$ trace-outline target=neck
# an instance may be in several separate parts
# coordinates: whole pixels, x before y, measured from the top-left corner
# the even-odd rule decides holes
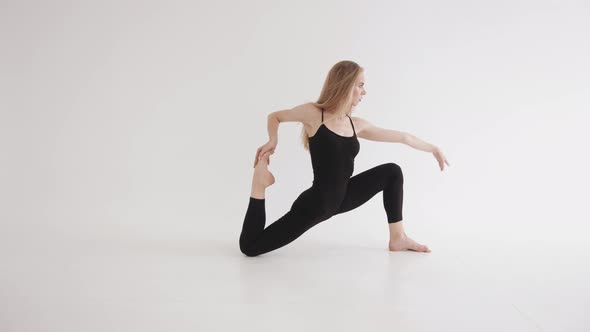
[[[346,118],[348,114],[346,113],[342,114],[342,115],[337,117],[337,119],[342,120]]]
[[[333,119],[342,120],[346,118],[349,113],[341,113],[334,111],[325,109],[325,112],[331,113]]]
[[[333,114],[333,118],[340,120],[341,120],[347,117],[347,113],[343,113],[329,112]]]

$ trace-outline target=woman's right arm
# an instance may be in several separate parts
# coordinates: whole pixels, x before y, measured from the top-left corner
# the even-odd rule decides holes
[[[268,114],[267,119],[267,129],[269,137],[269,141],[257,149],[254,165],[255,166],[260,157],[267,151],[271,151],[271,155],[273,153],[275,148],[278,143],[278,130],[280,122],[302,122],[305,126],[312,117],[314,109],[312,103],[305,103],[292,108],[273,112]]]
[[[268,128],[269,140],[272,141],[278,142],[278,131],[279,123],[284,122],[302,122],[305,126],[312,117],[313,109],[312,103],[305,103],[292,108],[284,110],[276,111],[271,113],[267,116],[268,120]]]
[[[273,112],[268,114],[267,119],[267,125],[269,138],[269,142],[274,142],[275,144],[278,143],[278,129],[280,121],[276,114],[279,112]]]

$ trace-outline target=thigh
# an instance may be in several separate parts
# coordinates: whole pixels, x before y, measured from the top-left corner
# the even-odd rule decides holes
[[[312,186],[301,193],[294,201],[291,206],[290,210],[295,212],[298,215],[302,215],[307,217],[311,219],[320,219],[326,215],[329,207],[327,204],[326,193],[319,188]]]
[[[350,178],[348,184],[346,193],[341,205],[334,215],[346,212],[359,207],[385,188],[390,181],[390,177],[395,173],[391,171],[399,166],[393,163],[386,163],[373,167]]]

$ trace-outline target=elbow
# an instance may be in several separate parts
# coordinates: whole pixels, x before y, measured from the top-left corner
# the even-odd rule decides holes
[[[280,120],[276,111],[274,112],[272,112],[267,115],[267,118],[269,121],[274,119],[275,121],[279,123],[280,121]]]

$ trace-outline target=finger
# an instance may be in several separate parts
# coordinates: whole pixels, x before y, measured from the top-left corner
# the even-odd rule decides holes
[[[264,150],[263,152],[262,148],[259,148],[257,152],[256,159],[256,163],[258,163],[260,159],[262,159],[264,154]]]
[[[268,151],[266,151],[263,156],[263,157],[266,161],[267,165],[271,164],[270,163],[270,154],[272,154]]]
[[[254,165],[256,165],[259,158],[259,156],[260,148],[258,148],[255,155]]]
[[[257,151],[255,158],[254,165],[256,166],[259,160],[259,151]]]

